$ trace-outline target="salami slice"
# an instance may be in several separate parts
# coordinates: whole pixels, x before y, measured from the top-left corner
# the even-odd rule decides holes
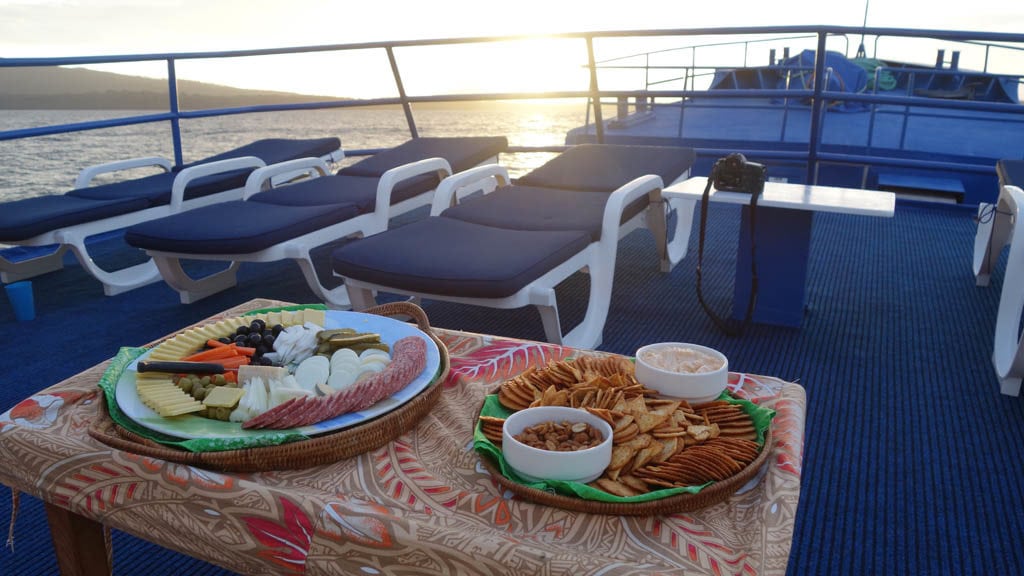
[[[284,412],[289,409],[294,403],[298,402],[299,398],[293,398],[261,414],[242,423],[242,429],[255,428],[260,428],[269,423],[279,419]]]
[[[281,414],[281,416],[266,426],[276,429],[284,429],[291,428],[295,426],[294,422],[298,422],[307,414],[312,410],[316,403],[314,397],[306,397],[306,402],[301,401],[295,404],[286,412]]]
[[[242,427],[248,429],[260,428],[283,429],[314,424],[346,413],[365,409],[394,394],[414,380],[426,368],[426,342],[418,336],[409,336],[396,341],[392,348],[392,360],[384,370],[350,387],[329,396],[300,398],[298,402],[291,400],[263,414],[243,423]]]
[[[267,427],[281,421],[286,415],[291,414],[295,410],[309,401],[310,397],[302,397],[289,400],[277,406],[258,416],[242,423],[242,429],[253,428],[260,428]]]

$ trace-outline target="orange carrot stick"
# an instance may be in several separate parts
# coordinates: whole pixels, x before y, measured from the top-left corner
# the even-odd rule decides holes
[[[226,369],[236,369],[240,366],[244,365],[248,365],[252,362],[248,356],[241,355],[229,358],[212,360],[211,362],[215,362],[221,364]]]
[[[238,356],[237,346],[233,344],[220,347],[208,349],[182,358],[182,360],[189,361],[205,362],[213,360]]]

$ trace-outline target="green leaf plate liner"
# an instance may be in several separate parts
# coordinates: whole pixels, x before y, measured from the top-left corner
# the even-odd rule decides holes
[[[294,432],[266,430],[242,438],[222,439],[183,439],[170,436],[145,428],[129,418],[120,410],[115,397],[115,389],[123,373],[132,362],[150,349],[125,347],[120,349],[100,379],[98,386],[103,390],[110,418],[121,427],[140,436],[164,445],[173,446],[193,452],[219,451],[278,445],[308,439],[306,435]],[[247,316],[262,313],[308,309],[327,309],[322,303],[312,305],[294,305],[248,311],[240,315]]]
[[[500,448],[485,437],[478,420],[474,433],[474,450],[483,457],[490,459],[506,478],[524,486],[568,496],[575,496],[583,499],[617,503],[646,502],[686,493],[695,494],[710,484],[658,490],[635,496],[625,497],[616,496],[582,483],[551,480],[540,482],[529,482],[519,477],[507,464]],[[735,398],[726,391],[718,399],[740,405],[747,414],[751,416],[757,431],[757,442],[764,450],[764,437],[775,414],[774,410],[759,406],[747,400]],[[486,396],[480,415],[501,418],[506,418],[513,412],[500,404],[497,393]]]

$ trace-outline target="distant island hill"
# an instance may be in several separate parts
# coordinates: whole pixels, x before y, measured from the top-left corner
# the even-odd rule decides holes
[[[0,68],[0,109],[168,109],[167,81],[79,68],[43,68]],[[178,80],[179,105],[184,109],[198,109],[273,104],[314,102],[337,99],[332,97],[267,91],[249,90],[186,80]]]

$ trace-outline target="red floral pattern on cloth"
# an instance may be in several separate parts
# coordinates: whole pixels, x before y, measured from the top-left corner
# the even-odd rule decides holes
[[[533,504],[505,492],[483,468],[471,447],[475,420],[484,396],[505,378],[582,352],[553,345],[437,330],[449,350],[451,370],[439,403],[416,427],[384,447],[353,458],[310,469],[246,474],[219,473],[113,450],[84,434],[98,410],[96,386],[103,364],[24,400],[0,417],[0,482],[99,522],[169,546],[242,574],[538,574],[657,574],[662,573],[785,574],[799,491],[804,431],[805,394],[801,386],[765,376],[730,374],[730,388],[738,395],[775,410],[772,454],[762,476],[728,501],[696,512],[657,518],[627,518],[584,514]],[[270,301],[254,301],[223,315],[278,304]]]
[[[271,518],[252,516],[241,516],[251,535],[264,547],[256,553],[271,563],[279,567],[283,572],[299,574],[305,571],[305,562],[313,531],[313,524],[309,517],[298,507],[288,500],[282,500],[280,504],[281,518]]]

